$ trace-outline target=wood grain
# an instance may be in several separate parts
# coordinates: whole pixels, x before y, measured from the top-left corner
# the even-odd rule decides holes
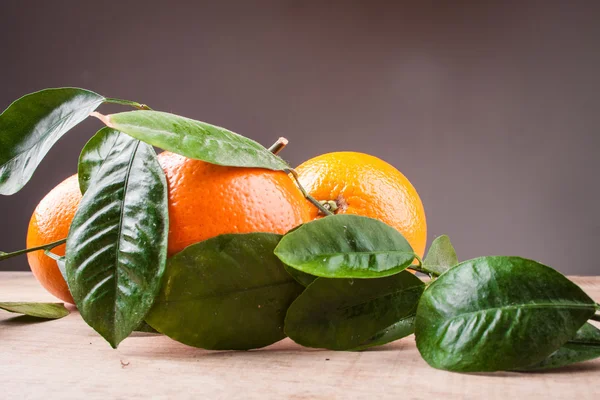
[[[72,314],[62,320],[34,323],[10,313],[0,313],[0,398],[122,399],[183,399],[187,398],[226,399],[238,398],[255,399],[350,399],[354,398],[451,399],[599,399],[600,360],[591,361],[552,372],[528,374],[516,373],[470,374],[451,373],[432,369],[420,358],[412,337],[373,350],[362,352],[339,352],[305,349],[287,339],[264,349],[246,352],[206,351],[185,346],[162,336],[137,333],[123,342],[117,350],[112,350],[109,345],[82,321],[74,308]],[[0,272],[0,301],[57,301],[42,289],[30,274]],[[572,277],[591,296],[600,301],[600,277]]]

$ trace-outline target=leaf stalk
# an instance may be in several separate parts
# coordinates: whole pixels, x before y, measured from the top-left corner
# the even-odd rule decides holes
[[[131,106],[140,110],[152,110],[150,107],[145,104],[127,100],[112,98],[105,98],[104,103],[118,104],[121,105]]]
[[[306,191],[301,184],[297,172],[291,168],[284,171],[292,175],[298,187],[306,199],[318,208],[324,215],[329,216],[335,215],[325,207],[320,202],[315,199],[309,194]]]
[[[45,245],[29,248],[24,249],[9,253],[0,253],[0,261],[4,261],[4,260],[24,254],[35,251],[44,250],[50,250],[56,247],[65,243],[67,239],[65,238]]]

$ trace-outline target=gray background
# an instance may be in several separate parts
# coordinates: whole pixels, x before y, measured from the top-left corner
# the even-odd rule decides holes
[[[101,2],[61,1],[5,1],[0,2],[0,109],[24,94],[47,87],[76,86],[91,89],[104,95],[146,102],[152,107],[221,125],[269,145],[282,134],[292,142],[282,155],[295,165],[324,151],[353,150],[371,153],[395,165],[413,182],[423,199],[428,219],[430,240],[443,232],[450,235],[461,259],[490,254],[520,255],[534,258],[569,274],[600,274],[596,258],[600,229],[598,173],[600,142],[600,1],[395,2],[340,2],[324,5],[319,2],[196,2],[186,7],[183,2],[120,2],[117,8]],[[70,133],[50,153],[29,185],[17,195],[0,198],[0,250],[9,251],[23,248],[30,212],[46,192],[75,171],[79,150],[101,123],[89,119]],[[0,264],[0,269],[27,269],[25,257]]]

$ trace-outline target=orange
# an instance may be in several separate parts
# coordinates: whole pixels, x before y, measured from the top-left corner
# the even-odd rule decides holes
[[[310,212],[313,207],[304,197],[291,178],[284,172],[253,168],[225,167],[187,158],[170,152],[163,152],[157,157],[166,174],[169,193],[169,215],[170,221],[168,254],[172,255],[192,244],[221,234],[232,233],[267,232],[283,234],[300,224],[310,220]]]
[[[66,238],[72,221],[82,196],[80,192],[77,175],[73,175],[58,185],[47,194],[37,206],[30,220],[27,237],[27,248],[36,247]],[[45,255],[43,250],[27,253],[29,265],[35,277],[46,290],[58,298],[69,303],[74,303],[72,296],[55,260]],[[61,256],[65,254],[65,244],[52,249],[53,253]]]
[[[355,152],[335,152],[318,156],[307,161],[296,168],[302,185],[317,201],[333,201],[337,207],[336,214],[352,214],[370,217],[381,221],[395,228],[402,233],[418,255],[422,257],[426,248],[427,234],[426,218],[423,205],[417,192],[408,179],[399,171],[391,165],[373,156]],[[311,208],[311,219],[322,217],[316,208]]]

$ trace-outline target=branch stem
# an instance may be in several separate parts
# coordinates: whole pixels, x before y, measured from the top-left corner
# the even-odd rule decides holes
[[[0,261],[2,261],[14,257],[31,252],[35,251],[44,250],[50,250],[56,247],[65,243],[67,239],[65,238],[45,245],[24,249],[20,250],[10,253],[4,253],[0,254]]]
[[[104,101],[105,103],[109,103],[122,105],[131,106],[140,110],[152,110],[149,106],[136,102],[127,100],[112,98],[107,98]]]
[[[320,202],[315,199],[309,194],[306,191],[301,184],[297,172],[291,168],[284,171],[292,175],[297,185],[302,193],[306,199],[318,208],[324,215],[329,216],[334,215],[331,211],[324,207]]]
[[[596,314],[594,315],[589,319],[600,322],[600,314]]]

